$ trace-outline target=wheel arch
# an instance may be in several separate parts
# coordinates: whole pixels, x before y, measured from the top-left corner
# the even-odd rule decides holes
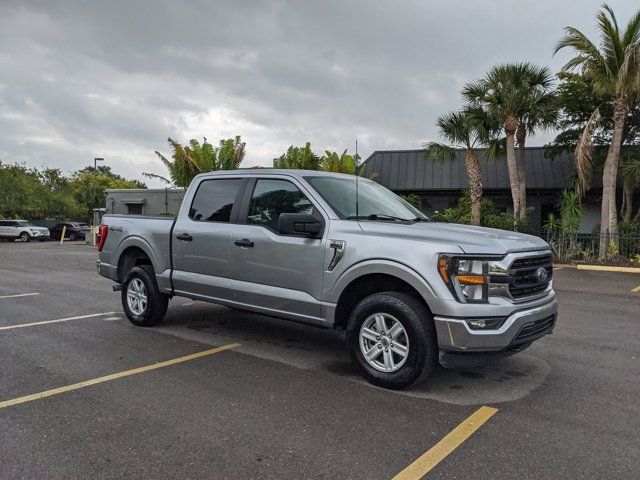
[[[142,245],[138,242],[129,242],[129,244],[121,246],[121,251],[118,256],[117,271],[117,275],[118,281],[122,283],[125,281],[127,273],[134,267],[140,265],[150,265],[156,274],[157,272],[157,262],[152,254],[150,254],[151,250]]]
[[[407,293],[421,302],[430,311],[429,302],[435,295],[430,285],[416,272],[408,266],[387,261],[376,261],[365,264],[361,264],[344,273],[334,287],[331,303],[335,303],[335,309],[333,313],[333,328],[345,329],[350,314],[354,307],[364,298],[372,294],[388,291],[395,291]]]

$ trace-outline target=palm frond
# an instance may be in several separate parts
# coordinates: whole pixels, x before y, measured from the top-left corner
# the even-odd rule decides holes
[[[167,178],[157,174],[146,172],[142,172],[142,175],[148,178],[152,179],[156,179],[161,181],[171,186],[172,188],[176,188],[174,184],[168,179]]]
[[[424,153],[424,157],[426,160],[441,164],[451,161],[455,159],[455,154],[456,150],[452,147],[442,143],[434,142],[429,142],[426,146]]]
[[[600,116],[600,110],[596,108],[587,123],[581,135],[575,150],[575,159],[579,182],[579,187],[582,193],[587,191],[592,171],[593,147],[592,136]]]

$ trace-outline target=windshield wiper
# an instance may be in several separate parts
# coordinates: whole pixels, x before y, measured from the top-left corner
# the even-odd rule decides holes
[[[347,219],[366,220],[392,221],[396,221],[409,222],[414,221],[414,219],[410,219],[398,217],[390,215],[382,214],[369,214],[371,215],[351,216]]]

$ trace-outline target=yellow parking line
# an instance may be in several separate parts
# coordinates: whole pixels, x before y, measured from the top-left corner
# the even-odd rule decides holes
[[[29,296],[39,295],[39,293],[26,293],[24,294],[18,294],[10,295],[0,296],[0,299],[13,298]]]
[[[640,273],[640,268],[636,267],[624,267],[616,266],[594,265],[583,265],[581,264],[576,267],[579,270],[607,271],[612,272],[639,273]]]
[[[15,405],[24,403],[71,391],[109,381],[165,367],[176,364],[185,362],[213,354],[239,346],[240,344],[235,343],[222,346],[212,349],[181,357],[133,369],[112,374],[81,382],[70,385],[49,390],[34,394],[0,402],[0,409]]]
[[[482,406],[453,430],[434,446],[393,478],[393,480],[413,480],[420,479],[430,471],[440,462],[457,448],[494,415],[499,410],[486,406]]]
[[[638,285],[638,286],[632,289],[631,291],[634,292],[640,292],[640,285]]]
[[[55,323],[84,319],[114,314],[116,312],[107,312],[103,313],[100,313],[80,316],[70,317],[59,319],[28,323],[26,324],[13,325],[0,327],[0,330],[6,330],[41,325]]]

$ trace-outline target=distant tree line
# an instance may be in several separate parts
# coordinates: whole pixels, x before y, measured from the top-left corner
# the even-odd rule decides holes
[[[65,176],[60,169],[50,168],[35,169],[18,164],[5,164],[0,161],[0,218],[12,218],[32,220],[50,219],[90,221],[92,214],[92,209],[104,206],[104,190],[114,188],[146,188],[145,184],[136,180],[129,180],[113,172],[109,166],[99,166],[97,170],[90,166]]]

